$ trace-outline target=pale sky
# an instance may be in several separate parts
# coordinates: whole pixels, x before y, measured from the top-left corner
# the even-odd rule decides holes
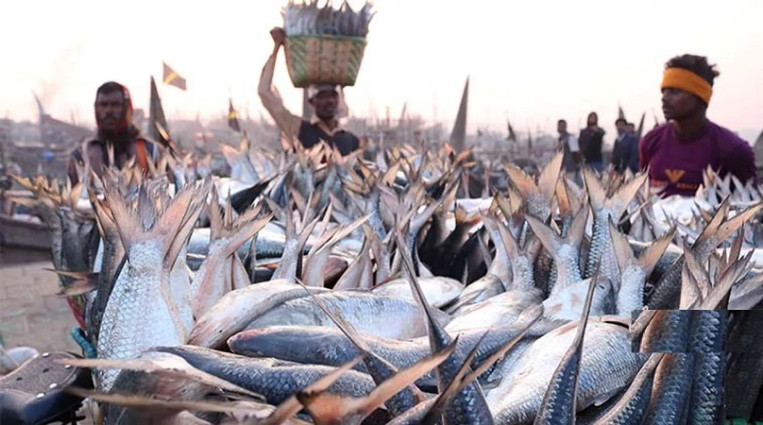
[[[516,129],[554,131],[556,119],[565,118],[575,130],[590,110],[598,112],[611,144],[618,103],[622,104],[628,119],[636,122],[646,110],[646,126],[651,129],[653,112],[661,119],[659,86],[665,60],[685,52],[706,55],[721,70],[708,114],[712,120],[735,131],[763,129],[763,0],[662,0],[630,1],[606,0],[494,0],[378,0],[374,3],[377,13],[370,26],[369,42],[356,86],[344,90],[352,115],[384,117],[388,106],[396,119],[407,100],[409,112],[452,125],[465,79],[470,75],[469,131],[482,127],[504,132],[507,117]],[[92,127],[92,104],[96,87],[106,80],[117,80],[130,88],[136,107],[148,108],[150,74],[160,80],[163,59],[188,80],[188,92],[160,84],[165,111],[170,119],[214,116],[226,113],[229,94],[240,111],[248,108],[254,118],[264,111],[255,90],[262,65],[273,48],[268,29],[282,25],[280,10],[286,0],[186,1],[174,0],[94,1],[4,1],[0,31],[0,118],[37,119],[31,91],[39,93],[51,115],[67,120],[72,116]],[[277,67],[275,83],[292,112],[301,112],[301,91],[292,88],[281,53]]]

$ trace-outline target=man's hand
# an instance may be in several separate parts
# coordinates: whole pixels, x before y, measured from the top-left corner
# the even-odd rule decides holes
[[[285,32],[282,28],[276,27],[276,28],[271,29],[270,34],[274,42],[274,47],[277,48],[284,44],[285,36],[286,38]]]

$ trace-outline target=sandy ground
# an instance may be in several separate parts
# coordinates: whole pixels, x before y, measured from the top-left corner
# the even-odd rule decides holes
[[[30,346],[42,352],[60,350],[81,354],[79,347],[69,335],[70,329],[77,324],[64,298],[55,294],[59,291],[57,275],[44,269],[52,269],[49,252],[30,251],[7,248],[0,251],[0,334],[6,348],[21,346]]]
[[[69,335],[70,329],[77,325],[65,299],[55,294],[59,291],[57,275],[44,269],[52,269],[49,252],[32,251],[13,249],[1,249],[0,254],[0,336],[3,340],[5,348],[20,346],[30,346],[41,352],[60,350],[81,354],[80,348]],[[86,417],[78,425],[92,425],[87,409],[82,408],[78,414]]]

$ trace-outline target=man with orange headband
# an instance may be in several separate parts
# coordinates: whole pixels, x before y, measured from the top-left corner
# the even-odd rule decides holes
[[[130,158],[135,158],[136,163],[147,173],[149,169],[148,161],[153,161],[155,145],[140,135],[139,131],[132,123],[133,108],[129,91],[125,86],[115,82],[106,82],[97,89],[94,108],[97,127],[97,139],[89,141],[86,145],[86,152],[84,156],[81,148],[77,148],[73,153],[69,163],[67,172],[72,184],[76,184],[79,180],[76,164],[88,163],[90,168],[99,176],[105,167],[111,165],[109,159],[108,148],[113,146],[115,167],[122,168]]]
[[[662,107],[667,123],[657,127],[644,136],[639,145],[640,163],[642,168],[649,167],[649,178],[652,189],[659,190],[662,196],[680,195],[693,196],[703,180],[703,172],[709,165],[722,176],[731,173],[743,183],[756,178],[756,171],[753,151],[748,143],[727,129],[712,122],[705,116],[712,94],[713,81],[719,74],[714,65],[710,65],[705,57],[685,54],[671,59],[667,62],[661,87],[662,93]]]

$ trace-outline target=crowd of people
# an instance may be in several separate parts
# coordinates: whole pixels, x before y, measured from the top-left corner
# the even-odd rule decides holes
[[[702,181],[703,172],[709,165],[722,176],[730,172],[744,183],[756,177],[754,154],[749,144],[729,130],[709,120],[706,115],[712,94],[714,80],[719,74],[714,65],[710,65],[705,57],[687,54],[671,58],[666,64],[661,86],[663,111],[667,122],[656,127],[639,139],[634,125],[621,118],[616,119],[617,135],[609,162],[617,173],[648,171],[651,189],[664,195],[693,196]],[[284,30],[274,29],[271,33],[274,47],[262,70],[258,91],[263,104],[285,136],[283,140],[298,140],[303,148],[309,148],[323,140],[345,156],[361,148],[359,138],[341,127],[340,121],[344,108],[342,87],[330,85],[311,86],[308,90],[309,102],[314,111],[313,119],[306,120],[288,111],[272,83],[277,55],[284,43]],[[69,168],[71,181],[77,181],[77,163],[81,168],[85,163],[97,173],[112,160],[107,152],[113,148],[113,160],[118,168],[131,156],[137,157],[139,165],[148,171],[148,162],[156,158],[156,144],[139,134],[132,122],[132,108],[128,88],[110,81],[97,89],[95,108],[98,138],[88,143],[84,152],[80,148],[73,153]],[[588,167],[600,173],[605,171],[603,149],[606,132],[599,125],[597,113],[588,114],[586,126],[577,136],[569,132],[564,118],[558,121],[558,149],[564,152],[563,169],[570,179],[582,184],[580,172],[582,167]],[[284,149],[294,150],[299,146],[284,145]]]

